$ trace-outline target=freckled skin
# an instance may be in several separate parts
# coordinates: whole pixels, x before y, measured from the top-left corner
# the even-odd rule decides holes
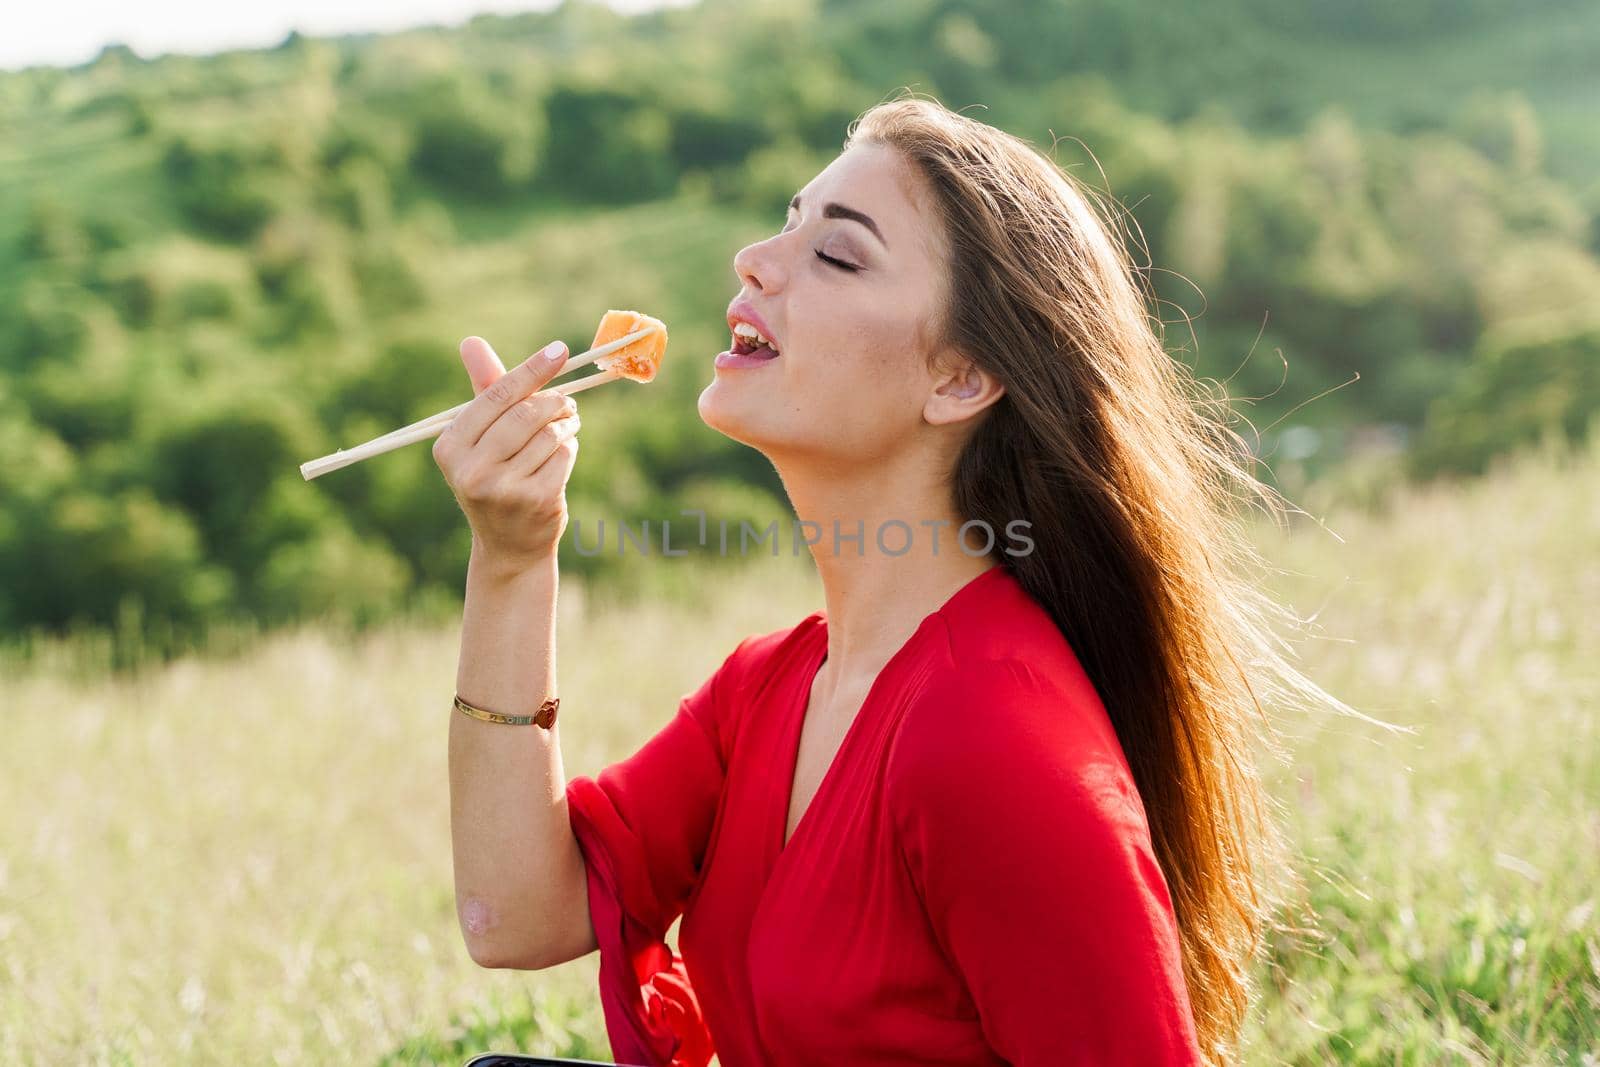
[[[495,919],[491,908],[486,902],[476,899],[470,899],[464,905],[462,911],[462,921],[467,933],[474,936],[484,934],[494,925]]]

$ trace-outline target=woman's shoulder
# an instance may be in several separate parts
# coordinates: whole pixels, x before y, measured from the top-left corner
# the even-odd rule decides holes
[[[715,737],[724,757],[731,751],[746,711],[761,700],[766,687],[786,677],[785,667],[793,663],[822,619],[822,612],[814,612],[793,625],[753,633],[740,640],[696,690],[683,698],[683,707]]]
[[[983,586],[978,595],[957,599],[941,611],[926,669],[899,722],[890,762],[890,789],[913,804],[921,791],[954,787],[980,789],[1029,783],[1066,793],[1075,792],[1089,803],[1137,804],[1137,793],[1121,744],[1092,680],[1048,612],[1008,572]]]
[[[726,672],[729,688],[745,689],[750,685],[772,678],[777,669],[798,654],[806,638],[822,623],[822,612],[816,610],[793,625],[751,634],[742,639],[727,656],[719,672]]]
[[[1028,688],[1073,691],[1092,699],[1093,687],[1071,646],[1043,605],[1028,592],[1016,574],[1006,565],[997,565],[966,587],[937,611],[938,639],[934,645],[933,666],[942,683],[979,684],[993,689]]]
[[[1049,712],[1052,720],[1064,719],[1082,728],[1110,727],[1099,695],[1078,656],[1043,605],[1031,596],[1008,568],[997,567],[937,611],[935,638],[930,644],[924,685],[920,687],[922,718],[968,714],[984,706],[1014,706],[1024,711]]]

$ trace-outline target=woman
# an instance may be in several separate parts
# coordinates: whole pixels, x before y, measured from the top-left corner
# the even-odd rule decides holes
[[[1240,489],[1270,497],[1251,476],[1243,450],[1163,349],[1124,249],[1072,179],[1023,141],[924,100],[902,99],[875,107],[855,122],[843,153],[798,193],[782,231],[735,256],[734,342],[698,401],[703,421],[773,461],[799,517],[823,532],[812,547],[827,605],[790,628],[746,638],[639,752],[591,778],[563,779],[557,731],[477,721],[469,709],[526,715],[555,695],[556,545],[567,523],[562,492],[578,451],[574,402],[542,387],[566,358],[560,342],[507,375],[482,340],[462,344],[478,397],[433,449],[474,529],[457,689],[470,714],[451,716],[450,761],[458,912],[469,951],[483,966],[543,968],[599,949],[607,1027],[619,1062],[746,1065],[1192,1063],[1229,1059],[1249,1000],[1248,973],[1271,902],[1261,876],[1275,839],[1252,771],[1256,687],[1283,694],[1315,692],[1279,655],[1267,621],[1279,609],[1240,576],[1255,562],[1231,518]],[[681,958],[662,940],[681,914]]]

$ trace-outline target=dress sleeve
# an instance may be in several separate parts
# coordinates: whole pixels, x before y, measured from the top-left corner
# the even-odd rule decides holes
[[[595,777],[575,776],[566,787],[571,825],[585,859],[590,912],[600,953],[600,992],[608,1034],[616,1061],[653,1067],[704,1067],[712,1055],[712,1043],[681,959],[665,942],[666,931],[682,912],[698,878],[722,789],[726,765],[725,736],[737,674],[748,638],[693,692],[682,697],[675,716],[634,754],[603,769]]]
[[[889,796],[904,861],[920,891],[934,935],[969,989],[986,1038],[998,1055],[1018,1067],[1071,1063],[1188,1065],[1200,1062],[1177,929],[1166,883],[1151,849],[1143,808],[1098,698],[1073,695],[1014,661],[963,666],[959,678],[938,686],[909,711],[891,760]]]

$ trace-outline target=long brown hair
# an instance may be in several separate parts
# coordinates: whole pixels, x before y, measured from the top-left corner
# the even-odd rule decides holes
[[[1002,560],[1055,621],[1097,687],[1131,767],[1150,825],[1153,848],[1169,886],[1182,941],[1183,970],[1202,1052],[1213,1063],[1233,1058],[1253,995],[1252,966],[1282,892],[1292,885],[1282,838],[1254,767],[1258,747],[1282,755],[1261,700],[1344,706],[1293,669],[1273,624],[1301,622],[1259,588],[1260,559],[1246,536],[1251,501],[1281,515],[1285,501],[1253,475],[1253,462],[1220,390],[1197,379],[1167,352],[1147,280],[1134,268],[1117,211],[1023,139],[913,96],[878,104],[853,122],[845,144],[883,144],[897,150],[931,191],[949,262],[942,321],[930,327],[940,342],[977,361],[1006,387],[961,451],[952,476],[956,508],[963,518],[1001,528],[1016,518],[1031,522],[1032,552]]]

